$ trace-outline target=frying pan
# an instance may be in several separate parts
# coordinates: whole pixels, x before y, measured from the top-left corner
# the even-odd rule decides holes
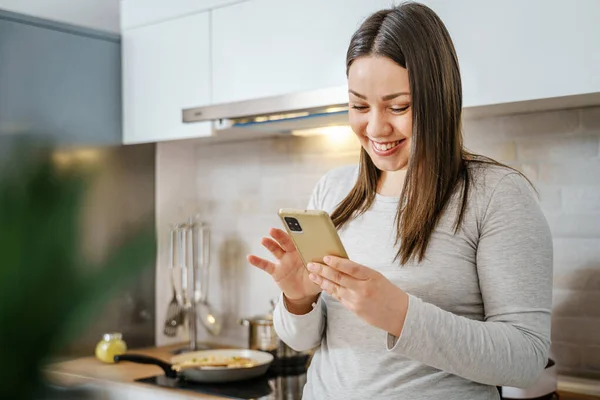
[[[165,373],[166,377],[176,379],[183,378],[186,380],[203,383],[218,383],[238,381],[254,378],[262,375],[266,373],[274,358],[272,354],[260,351],[246,349],[234,350],[223,349],[221,350],[209,350],[184,353],[173,357],[169,363],[157,358],[139,354],[126,354],[114,356],[115,362],[128,361],[136,363],[158,365]],[[178,368],[181,363],[197,358],[211,357],[213,356],[218,359],[224,357],[243,357],[252,359],[254,362],[252,366],[244,367],[220,367],[206,366]]]

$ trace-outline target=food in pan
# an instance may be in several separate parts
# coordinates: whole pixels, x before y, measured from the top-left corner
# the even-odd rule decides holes
[[[180,362],[173,366],[173,369],[178,371],[187,368],[196,368],[209,367],[213,368],[217,367],[228,368],[249,368],[255,366],[256,362],[250,358],[234,356],[230,357],[225,357],[207,356],[209,357],[194,358]]]

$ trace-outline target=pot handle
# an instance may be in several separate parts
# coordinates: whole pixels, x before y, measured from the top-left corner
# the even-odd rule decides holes
[[[145,364],[155,365],[159,367],[164,371],[166,376],[170,378],[177,378],[178,376],[177,372],[172,369],[172,365],[164,361],[157,358],[139,354],[123,354],[121,355],[115,355],[114,358],[115,363],[122,361],[128,361],[136,363]]]

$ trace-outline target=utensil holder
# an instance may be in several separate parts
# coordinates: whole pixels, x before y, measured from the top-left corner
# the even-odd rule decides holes
[[[208,277],[208,269],[210,242],[210,231],[207,224],[190,217],[187,222],[176,225],[176,251],[180,276],[181,298],[189,333],[189,347],[177,350],[176,353],[209,348],[208,346],[200,346],[197,339],[198,329],[198,320],[197,303],[203,299]]]

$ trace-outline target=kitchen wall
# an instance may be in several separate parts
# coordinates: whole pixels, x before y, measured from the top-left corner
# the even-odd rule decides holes
[[[83,252],[93,260],[101,260],[108,256],[130,226],[144,220],[152,223],[155,216],[155,144],[140,144],[142,145],[75,148],[57,150],[54,161],[61,165],[82,168],[93,167],[96,175],[86,195],[81,218]],[[65,347],[61,349],[59,356],[69,358],[93,355],[96,344],[105,332],[121,332],[129,348],[148,347],[155,343],[155,272],[153,263],[127,282],[121,282],[121,288],[110,293],[106,303],[98,310],[90,325]]]
[[[357,162],[358,141],[351,136],[305,138],[285,137],[255,141],[205,145],[200,142],[182,141],[158,144],[157,153],[157,222],[160,234],[157,279],[157,342],[162,344],[185,339],[184,331],[175,339],[168,339],[162,333],[165,310],[171,294],[167,278],[168,226],[193,211],[201,212],[213,228],[212,268],[210,301],[225,315],[225,329],[219,338],[210,337],[201,328],[199,339],[234,345],[245,345],[245,329],[237,324],[237,318],[267,312],[270,307],[269,301],[277,297],[277,288],[266,274],[248,265],[244,256],[249,253],[268,256],[258,243],[271,226],[282,226],[276,214],[278,207],[304,207],[314,184],[329,168]],[[519,168],[530,178],[539,190],[541,204],[550,224],[554,239],[555,261],[553,332],[553,355],[558,361],[561,373],[600,378],[600,108],[588,108],[465,121],[465,140],[469,148]]]

